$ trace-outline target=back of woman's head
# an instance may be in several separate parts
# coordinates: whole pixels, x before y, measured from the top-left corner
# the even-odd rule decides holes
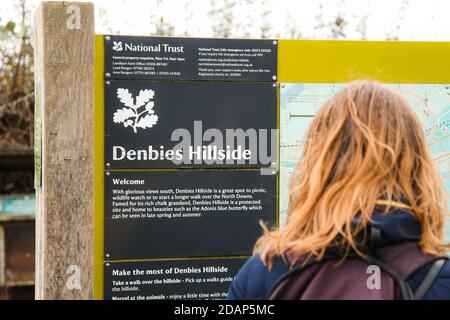
[[[255,248],[269,264],[272,258],[289,251],[298,254],[312,254],[320,259],[328,248],[341,238],[338,246],[357,249],[355,235],[364,232],[378,203],[400,202],[406,205],[421,225],[422,233],[419,243],[424,252],[439,254],[447,249],[443,241],[445,215],[447,211],[447,199],[436,167],[428,151],[421,126],[414,112],[405,99],[394,89],[371,81],[358,81],[349,84],[327,101],[317,113],[308,131],[302,156],[291,179],[288,216],[284,227],[280,230],[268,231],[257,242]],[[392,209],[387,205],[385,215]],[[354,223],[356,215],[358,223]]]

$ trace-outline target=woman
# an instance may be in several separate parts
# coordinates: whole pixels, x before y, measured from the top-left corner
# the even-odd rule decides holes
[[[398,297],[399,284],[382,270],[382,278],[372,281],[369,266],[381,260],[406,284],[401,289],[413,297],[415,291],[422,299],[450,299],[450,263],[444,259],[437,264],[437,257],[444,255],[450,247],[444,242],[444,224],[447,211],[447,199],[439,174],[427,149],[420,124],[413,110],[396,90],[375,82],[359,81],[349,84],[325,103],[318,112],[309,128],[302,157],[291,179],[289,208],[285,227],[270,232],[266,227],[264,235],[256,242],[253,257],[246,262],[230,286],[228,299],[265,299],[269,297],[277,299],[392,299]],[[285,274],[290,270],[296,271],[296,284],[287,283]],[[295,296],[291,295],[295,285]]]

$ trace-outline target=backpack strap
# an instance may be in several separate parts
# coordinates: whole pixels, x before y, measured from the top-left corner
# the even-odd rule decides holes
[[[315,264],[337,259],[334,255],[326,254],[322,260],[318,261],[313,257],[306,255],[304,255],[296,259],[291,257],[289,253],[284,253],[281,257],[285,264],[289,266],[289,270],[284,274],[273,284],[271,288],[266,295],[265,300],[273,300],[273,296],[277,294],[279,290],[283,290],[283,286],[288,280],[307,268]]]
[[[400,291],[401,297],[404,300],[414,300],[414,295],[407,281],[396,271],[383,261],[374,257],[370,255],[365,257],[366,262],[370,264],[377,265],[380,269],[391,277],[395,282],[397,284]]]
[[[438,259],[433,262],[429,270],[422,281],[419,285],[414,293],[414,300],[422,300],[425,295],[429,290],[440,273],[440,272],[447,261],[448,260],[447,256],[442,258]]]
[[[449,259],[447,256],[436,256],[425,253],[418,247],[417,243],[411,242],[395,245],[380,249],[376,258],[388,265],[391,269],[395,270],[404,281],[409,286],[407,281],[410,277],[421,269],[431,265],[429,270],[410,299],[418,300],[422,299],[430,288],[437,277],[445,263],[445,261]],[[401,282],[399,282],[394,278],[398,284],[401,291]],[[405,298],[403,292],[400,293],[402,297]]]
[[[439,274],[445,263],[449,258],[445,256],[435,256],[424,253],[415,242],[400,243],[386,247],[379,248],[380,233],[377,228],[370,228],[368,246],[363,258],[351,250],[347,255],[347,259],[357,259],[365,261],[369,264],[377,265],[382,271],[390,276],[397,285],[398,290],[400,294],[400,298],[406,300],[415,300],[422,299],[428,291]],[[270,299],[278,294],[279,291],[284,289],[289,279],[312,265],[332,260],[339,260],[339,255],[335,252],[327,252],[323,258],[319,261],[310,256],[306,255],[299,257],[285,253],[282,258],[286,264],[290,266],[290,270],[276,281],[268,293],[267,298]],[[413,292],[407,281],[412,274],[431,263],[432,264],[429,270],[415,292]]]
[[[401,297],[404,300],[414,300],[414,295],[410,287],[405,279],[400,274],[387,264],[381,260],[371,255],[366,255],[364,258],[352,251],[346,256],[349,260],[353,259],[365,261],[366,263],[376,265],[385,273],[392,277],[397,284],[400,291]],[[329,261],[336,261],[340,258],[332,254],[326,254],[322,260],[318,261],[311,257],[309,260],[303,259],[303,263],[296,262],[290,269],[290,270],[278,279],[269,291],[266,297],[267,300],[272,300],[274,296],[276,296],[280,290],[284,290],[285,285],[289,285],[288,281],[296,275],[307,268],[312,265]],[[284,255],[283,260],[290,262],[292,260],[288,255]]]

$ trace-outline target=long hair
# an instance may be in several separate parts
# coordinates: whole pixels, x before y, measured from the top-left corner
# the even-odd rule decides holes
[[[394,89],[372,81],[358,81],[350,83],[332,97],[320,108],[308,130],[302,156],[290,181],[288,214],[284,228],[270,231],[266,228],[264,233],[257,242],[254,249],[270,267],[274,258],[288,252],[297,256],[307,254],[321,260],[328,248],[337,246],[347,252],[351,249],[358,251],[356,236],[364,233],[375,209],[380,203],[385,205],[384,214],[388,214],[392,207],[406,207],[421,225],[421,236],[418,244],[424,252],[437,255],[446,252],[449,246],[444,243],[444,225],[447,212],[447,196],[437,169],[428,151],[421,126],[413,110],[399,92]]]

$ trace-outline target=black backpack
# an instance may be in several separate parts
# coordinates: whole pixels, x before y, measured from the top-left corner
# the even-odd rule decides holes
[[[421,300],[431,287],[448,259],[448,256],[435,256],[424,253],[418,246],[416,242],[406,242],[398,244],[382,247],[365,254],[365,259],[354,253],[350,253],[345,260],[340,262],[340,257],[333,254],[328,254],[319,262],[313,260],[308,261],[306,257],[300,257],[294,261],[289,255],[284,255],[285,262],[292,265],[290,271],[280,278],[270,291],[266,299],[273,300]],[[414,292],[407,281],[410,276],[430,264],[429,270]],[[371,271],[378,269],[380,288],[370,288],[368,282],[371,275],[368,271],[370,267]]]

